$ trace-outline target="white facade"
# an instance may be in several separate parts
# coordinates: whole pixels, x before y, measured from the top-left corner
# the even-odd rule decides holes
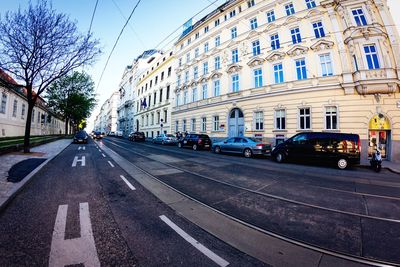
[[[119,91],[116,91],[104,102],[95,120],[94,125],[96,131],[100,131],[106,133],[117,130],[117,106],[118,108],[120,98],[119,97]]]

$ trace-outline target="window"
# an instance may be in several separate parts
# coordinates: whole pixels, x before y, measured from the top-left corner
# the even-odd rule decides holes
[[[180,104],[180,93],[177,93],[176,96],[176,106],[179,106]]]
[[[232,57],[232,63],[237,63],[239,60],[238,53],[238,49],[235,49],[231,51]]]
[[[274,72],[274,79],[275,83],[280,83],[284,82],[283,66],[282,63],[278,63],[273,66]]]
[[[207,33],[209,30],[209,26],[206,26],[204,29],[204,33]]]
[[[168,85],[167,88],[166,96],[166,100],[168,100],[170,95],[170,85]]]
[[[204,62],[203,65],[203,75],[209,74],[208,73],[208,62]]]
[[[156,92],[154,92],[154,96],[153,100],[154,98],[153,102],[154,106],[156,104],[157,96]]]
[[[183,119],[182,124],[182,131],[185,132],[186,132],[187,128],[186,130],[186,119]]]
[[[151,120],[150,125],[154,125],[154,113],[151,113]]]
[[[160,104],[162,101],[162,99],[163,89],[160,89],[159,100]]]
[[[179,121],[175,121],[175,132],[179,132]]]
[[[178,62],[180,62],[178,64],[180,68],[182,65],[182,57],[181,59],[180,57]]]
[[[13,111],[12,116],[15,117],[17,116],[17,111],[18,101],[16,100],[14,100],[13,105]]]
[[[198,100],[198,96],[197,87],[194,87],[192,90],[192,102],[196,102]]]
[[[35,111],[33,108],[31,118],[31,122],[34,123]]]
[[[179,75],[181,74],[177,75],[177,86],[180,87],[181,83],[181,75]]]
[[[7,97],[7,93],[6,95],[3,91],[2,96],[0,109],[0,113],[1,113],[5,114],[6,112]]]
[[[300,108],[299,111],[299,129],[303,130],[307,130],[311,129],[311,117],[310,108]]]
[[[239,75],[237,74],[235,74],[231,76],[232,82],[232,92],[238,92],[239,90]]]
[[[206,132],[207,130],[207,121],[206,117],[202,117],[201,130],[202,132]]]
[[[294,8],[293,3],[290,3],[286,5],[285,6],[286,15],[289,16],[295,13],[295,12]]]
[[[316,7],[316,5],[315,0],[305,0],[308,10],[309,9]]]
[[[166,110],[164,110],[164,123],[167,123],[168,119],[168,111]]]
[[[258,111],[254,113],[254,118],[255,130],[261,130],[265,129],[263,128],[263,124],[264,118],[263,113],[262,111]]]
[[[214,86],[213,91],[213,95],[215,96],[219,96],[220,94],[220,80],[215,80],[213,83]]]
[[[237,36],[237,28],[235,27],[231,29],[231,39],[235,39]]]
[[[219,70],[221,67],[220,63],[221,59],[220,61],[220,56],[216,56],[214,59],[214,64],[215,62],[214,67],[215,65],[215,70]]]
[[[195,35],[195,39],[198,39],[199,37],[199,33],[198,31]]]
[[[202,84],[202,99],[207,99],[208,95],[208,88],[207,84]]]
[[[220,20],[218,19],[214,21],[215,28],[216,27],[219,25],[220,25]]]
[[[260,68],[261,69],[256,69],[252,72],[254,72],[254,87],[257,88],[261,87],[263,86],[262,73],[262,69]]]
[[[232,10],[232,12],[231,10],[229,14],[231,19],[233,17],[236,15],[236,10]]]
[[[220,36],[216,36],[215,39],[215,47],[221,46],[220,45]]]
[[[286,115],[286,111],[283,109],[277,109],[279,110],[275,110],[275,129],[280,130],[285,130],[286,128],[286,122],[285,124],[286,118],[285,120]]]
[[[196,48],[195,49],[194,55],[196,59],[199,55],[199,48],[198,47]]]
[[[295,61],[296,67],[297,79],[300,80],[307,79],[307,74],[305,60],[306,59],[302,58]]]
[[[275,35],[271,35],[270,40],[271,38],[271,49],[273,50],[278,49],[280,48],[279,35],[277,34],[273,34]]]
[[[190,37],[187,41],[187,45],[189,45],[191,43],[191,39]]]
[[[207,53],[209,49],[209,45],[208,42],[204,44],[204,53]]]
[[[250,26],[251,30],[253,30],[257,28],[258,27],[257,18],[254,18],[250,20]]]
[[[267,18],[267,22],[270,23],[274,21],[275,21],[276,17],[275,19],[275,15],[274,10],[270,10],[272,11],[268,11],[266,14]]]
[[[189,71],[186,71],[185,74],[185,83],[188,83],[189,81]]]
[[[323,54],[319,56],[320,58],[320,62],[321,66],[322,74],[323,77],[328,76],[332,76],[333,74],[332,62],[330,56],[330,54]]]
[[[251,0],[247,1],[248,8],[253,7],[255,4],[255,0]]]
[[[213,116],[213,131],[218,131],[219,129],[219,116]]]
[[[188,102],[188,90],[185,90],[183,93],[183,104],[187,104]]]
[[[366,56],[368,67],[368,69],[379,69],[380,67],[377,52],[375,45],[366,45],[368,46],[364,46],[364,51]]]
[[[325,37],[325,34],[323,26],[321,21],[313,23],[312,24],[314,30],[315,36],[316,38],[320,38]]]
[[[190,53],[187,53],[186,56],[186,63],[189,63],[190,61]]]
[[[191,120],[191,132],[196,132],[196,119],[194,118],[192,119]]]
[[[37,122],[39,125],[40,122],[41,114],[39,111],[38,113],[37,116],[38,114],[37,118]]]
[[[194,79],[197,80],[198,76],[198,66],[195,66],[193,71]]]
[[[172,67],[169,67],[168,70],[168,77],[170,77],[172,72]]]
[[[291,29],[291,31],[292,43],[295,44],[300,43],[302,41],[300,32],[299,28],[293,28],[295,29]]]
[[[25,108],[26,108],[25,104],[22,104],[21,115],[21,119],[24,119],[25,112]]]
[[[155,114],[157,114],[156,119],[156,123],[159,124],[160,124],[160,112],[159,111]]]
[[[260,54],[261,52],[260,44],[259,40],[254,41],[252,42],[252,46],[253,56],[256,56]]]
[[[337,120],[337,107],[335,106],[330,106],[325,108],[325,126],[327,130],[334,130],[338,129]]]
[[[357,26],[363,26],[367,25],[367,22],[364,14],[362,9],[360,8],[356,8],[358,9],[353,9],[352,12],[353,16]]]

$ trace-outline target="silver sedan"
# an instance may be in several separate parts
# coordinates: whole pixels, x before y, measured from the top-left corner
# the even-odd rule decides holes
[[[154,143],[158,143],[163,145],[168,144],[175,144],[177,143],[177,139],[174,135],[170,134],[160,134],[153,138],[152,142]]]
[[[269,155],[271,152],[271,145],[262,142],[256,139],[249,137],[233,137],[222,141],[213,143],[212,148],[213,153],[223,153],[221,152],[241,154],[248,158],[252,157],[254,155]]]

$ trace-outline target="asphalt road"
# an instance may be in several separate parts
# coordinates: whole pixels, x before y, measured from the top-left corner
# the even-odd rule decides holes
[[[147,143],[137,143],[115,138],[107,138],[100,141],[140,168],[183,193],[224,213],[252,225],[304,243],[344,254],[400,264],[400,176],[385,170],[378,174],[368,169],[358,168],[342,171],[329,166],[318,166],[289,163],[279,164],[264,158],[247,159],[239,156],[218,155],[205,151],[193,151],[189,149],[180,149],[174,146],[164,146]]]
[[[233,248],[180,216],[141,186],[100,149],[95,142],[91,141],[86,145],[72,144],[34,176],[30,183],[23,189],[0,215],[0,266],[38,266],[79,265],[84,263],[88,266],[224,266],[265,266],[267,265]],[[124,151],[133,160],[139,160],[140,156]]]

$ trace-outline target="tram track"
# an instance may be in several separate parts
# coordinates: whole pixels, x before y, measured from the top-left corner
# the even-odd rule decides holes
[[[205,203],[198,199],[172,186],[168,183],[156,176],[152,174],[142,166],[139,164],[130,162],[139,169],[165,185],[185,196],[219,213],[245,225],[264,233],[278,238],[294,244],[337,257],[373,266],[391,266],[398,265],[398,263],[389,262],[382,260],[373,259],[356,255],[347,254],[340,251],[336,251],[318,246],[291,238],[260,227],[251,223],[242,220],[233,216]],[[299,205],[303,205],[312,208],[320,209],[331,212],[339,213],[366,219],[379,220],[384,222],[399,223],[400,221],[386,218],[382,218],[374,216],[368,216],[336,210],[300,202],[268,194],[261,193],[255,190],[251,190],[239,186],[216,180],[212,178],[186,170],[164,162],[158,161],[159,163],[164,165],[201,178],[210,181],[228,186],[254,194],[259,194],[264,196]],[[122,146],[114,142],[110,141],[110,144],[140,156],[147,158],[152,161],[157,161],[140,153],[136,152],[131,149]]]

